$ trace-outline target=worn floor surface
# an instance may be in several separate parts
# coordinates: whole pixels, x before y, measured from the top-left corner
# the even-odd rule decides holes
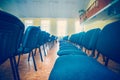
[[[58,57],[56,53],[59,47],[58,48],[59,43],[57,44],[56,44],[49,50],[48,51],[47,56],[44,56],[44,53],[43,55],[44,59],[43,63],[42,61],[41,63],[40,57],[38,52],[36,56],[35,57],[35,58],[37,65],[37,69],[39,70],[35,71],[34,68],[32,59],[31,57],[29,63],[27,59],[28,58],[28,54],[25,54],[21,56],[21,60],[19,66],[19,71],[21,80],[48,80],[49,75],[52,68],[54,64],[57,57]],[[13,77],[11,68],[9,60],[7,60],[4,64],[0,65],[0,80],[13,80]],[[115,72],[119,74],[120,74],[120,65],[115,63],[112,61],[110,61],[108,67],[109,68]],[[102,63],[101,55],[98,60]],[[43,53],[43,50],[42,52]]]

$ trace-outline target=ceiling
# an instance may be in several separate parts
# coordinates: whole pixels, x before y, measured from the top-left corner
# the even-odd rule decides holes
[[[90,0],[0,0],[0,9],[8,12],[21,18],[75,18],[79,16],[79,10],[86,10],[87,6],[88,8],[87,4],[88,5]]]

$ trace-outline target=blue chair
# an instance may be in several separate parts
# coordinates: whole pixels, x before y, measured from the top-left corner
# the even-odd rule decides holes
[[[39,50],[39,52],[41,60],[43,63],[43,59],[40,46],[41,46],[42,42],[41,41],[43,37],[42,36],[41,31],[40,29],[39,36],[37,41],[37,45],[36,46],[34,55],[36,55],[37,47]],[[30,57],[29,55],[28,60]]]
[[[29,53],[29,56],[27,57],[30,57],[30,52],[32,55],[33,62],[34,64],[34,68],[36,72],[37,70],[36,63],[34,57],[33,49],[35,49],[37,45],[38,37],[39,39],[40,29],[38,27],[34,26],[29,26],[26,30],[24,36],[23,35],[23,40],[19,49],[18,50],[19,55],[20,53],[18,60],[18,65],[20,60],[20,56],[21,54],[25,54]]]
[[[36,47],[34,55],[36,55],[37,47],[39,50],[40,56],[42,63],[43,61],[43,59],[40,46],[43,46],[44,54],[46,57],[46,53],[44,43],[45,45],[48,41],[49,43],[49,40],[50,36],[49,38],[50,34],[44,31],[41,31],[40,29],[39,37],[38,38]],[[29,59],[31,57],[28,57],[28,61]]]
[[[67,50],[66,49],[64,50],[59,50],[57,53],[58,56],[69,55],[83,55],[87,56],[83,51],[75,49],[71,49]]]
[[[101,31],[100,28],[94,28],[96,29],[92,29],[86,32],[85,36],[83,40],[83,44],[84,46],[87,50],[91,50],[93,52],[89,55],[92,57],[96,56],[95,55],[96,45],[99,35]]]
[[[43,46],[44,56],[48,55],[47,54],[45,48],[45,44],[47,40],[46,37],[46,32],[45,31],[41,31],[41,33],[42,39],[40,40],[41,44],[42,48]]]
[[[84,32],[80,32],[78,33],[72,34],[69,39],[69,41],[75,44],[80,45],[81,43],[81,39],[82,41],[83,35],[86,33]]]
[[[102,65],[101,64],[91,57],[80,55],[66,55],[58,57],[55,63],[51,72],[50,71],[49,79],[47,80],[120,80],[120,76],[110,70],[106,67]]]
[[[49,48],[51,49],[53,47],[54,43],[57,39],[57,36],[51,35],[49,41]]]
[[[86,32],[82,41],[82,46],[89,50],[92,50],[94,52],[96,47],[96,43],[100,32],[101,30],[98,28],[94,28],[96,29],[92,29]],[[94,55],[94,53],[91,54]]]
[[[79,38],[79,33],[74,33],[76,34],[72,34],[69,39],[69,41],[70,41],[75,44],[78,42]]]
[[[44,50],[46,54],[45,53],[45,57],[47,55],[47,51],[49,46],[48,45],[50,37],[50,33],[46,32],[45,31],[44,40],[44,45],[43,45],[45,49]]]
[[[85,33],[86,32],[80,32],[79,34],[79,38],[77,42],[77,44],[80,46],[81,50],[83,46],[82,45],[82,41],[84,37]]]
[[[69,42],[63,41],[65,42],[60,42],[59,52],[58,50],[57,54],[58,56],[67,55],[72,55],[70,54],[75,55],[85,55],[85,53],[84,53],[78,48],[76,46]]]
[[[68,41],[69,35],[65,36],[64,35],[63,40],[64,40]]]
[[[10,14],[3,11],[0,11],[0,65],[4,63],[7,59],[10,59],[10,63],[12,68],[14,79],[15,80],[20,80],[20,78],[17,65],[15,57],[15,56],[19,55],[17,54],[17,50],[20,45],[23,35],[24,29],[24,25],[18,18],[13,15]]]
[[[119,38],[120,32],[120,20],[109,24],[105,26],[101,32],[97,42],[97,51],[102,54],[102,55],[106,57],[105,64],[107,66],[109,58],[110,59],[116,62],[120,63],[120,36]]]

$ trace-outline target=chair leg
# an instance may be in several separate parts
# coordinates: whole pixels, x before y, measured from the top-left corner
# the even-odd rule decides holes
[[[20,78],[18,68],[15,56],[13,58],[15,67],[16,73],[18,80],[20,80]]]
[[[44,54],[46,57],[46,53],[44,45],[43,46]]]
[[[105,62],[105,66],[107,66],[109,61],[109,59],[110,58],[106,57]]]
[[[39,46],[39,51],[41,60],[43,63],[43,59],[40,47]]]
[[[98,58],[100,54],[101,53],[97,53],[96,58],[94,59],[98,59]]]
[[[37,47],[35,50],[34,57],[36,55]]]
[[[93,50],[90,56],[90,57],[94,57],[95,55],[95,50]]]
[[[20,78],[17,65],[15,57],[12,58],[11,56],[10,61],[11,67],[13,72],[14,80],[20,80]]]
[[[106,57],[102,55],[103,62],[105,62],[106,61]]]
[[[32,50],[32,57],[34,65],[35,72],[36,71],[37,71],[36,63],[35,60],[34,55]]]
[[[28,62],[30,59],[30,52],[28,55]]]
[[[85,54],[87,50],[85,48]]]
[[[48,43],[44,44],[46,45],[46,51],[48,51]]]
[[[19,66],[20,58],[21,55],[18,55],[18,57],[17,68]]]

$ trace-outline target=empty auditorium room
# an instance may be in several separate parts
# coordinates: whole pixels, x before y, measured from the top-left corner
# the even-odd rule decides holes
[[[120,80],[120,0],[0,0],[0,80]]]

